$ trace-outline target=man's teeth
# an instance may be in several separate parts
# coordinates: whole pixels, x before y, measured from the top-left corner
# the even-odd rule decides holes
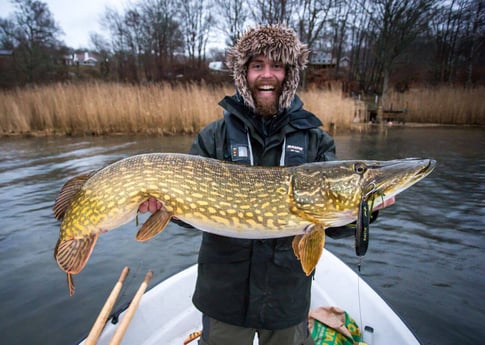
[[[275,89],[273,88],[275,87],[271,86],[267,85],[269,86],[263,86],[259,87],[259,90],[264,91],[271,91]]]

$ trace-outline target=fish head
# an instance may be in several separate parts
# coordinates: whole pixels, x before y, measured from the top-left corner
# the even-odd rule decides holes
[[[314,163],[308,164],[296,169],[292,179],[290,201],[294,212],[314,223],[320,223],[326,226],[339,226],[349,224],[356,219],[360,204],[364,201],[375,201],[376,205],[395,196],[419,181],[432,172],[436,164],[435,160],[427,159],[404,159],[388,161],[371,161],[367,160],[337,161]]]
[[[361,191],[360,197],[364,200],[374,200],[377,204],[394,197],[429,175],[433,171],[436,166],[436,161],[431,159],[408,158],[404,159],[385,161],[368,161],[354,162],[353,167],[355,174],[361,176],[358,187]]]

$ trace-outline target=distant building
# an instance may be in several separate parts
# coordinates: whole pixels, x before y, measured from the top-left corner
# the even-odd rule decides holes
[[[10,66],[12,64],[13,60],[13,50],[10,50],[0,49],[0,67],[6,66]]]
[[[230,71],[227,67],[223,61],[211,61],[208,66],[210,70],[218,72],[230,72]]]
[[[70,54],[65,57],[65,63],[68,65],[72,65],[95,66],[98,64],[99,58],[98,54],[91,52],[85,51],[87,52],[74,53]]]
[[[0,49],[0,57],[8,57],[13,55],[13,50]]]
[[[335,65],[335,60],[330,53],[319,50],[315,51],[313,51],[310,56],[309,62],[311,65],[322,66],[328,66]]]
[[[321,50],[314,50],[310,55],[309,61],[309,65],[314,67],[321,68],[331,68],[336,67],[337,62],[336,58],[332,57],[331,53]],[[350,59],[347,57],[342,57],[339,62],[339,67],[348,67],[350,63]]]

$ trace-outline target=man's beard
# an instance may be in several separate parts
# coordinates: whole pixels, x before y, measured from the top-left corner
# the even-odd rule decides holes
[[[261,85],[268,85],[268,81],[262,82],[257,83],[251,90],[252,95],[255,105],[256,113],[263,117],[269,117],[273,116],[277,114],[279,109],[279,99],[281,95],[282,91],[282,87],[281,83],[277,82],[270,83],[274,88],[273,92],[275,96],[270,99],[267,97],[261,97],[258,93],[258,87]]]

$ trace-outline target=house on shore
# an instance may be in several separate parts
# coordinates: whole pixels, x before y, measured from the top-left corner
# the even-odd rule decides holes
[[[93,66],[91,67],[97,66],[97,65],[99,61],[99,55],[93,52],[86,51],[84,52],[75,52],[66,56],[65,57],[65,61],[66,65],[73,66]]]

